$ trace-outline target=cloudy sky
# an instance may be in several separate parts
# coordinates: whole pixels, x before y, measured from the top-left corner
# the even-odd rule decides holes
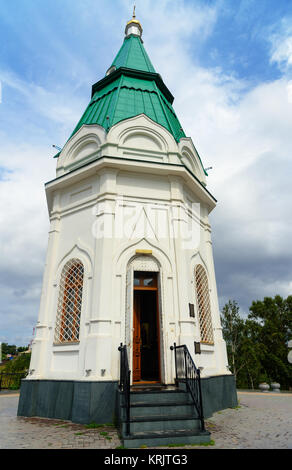
[[[212,166],[208,179],[208,188],[218,200],[218,205],[211,216],[215,260],[220,306],[230,299],[237,300],[244,316],[253,300],[278,294],[286,296],[292,293],[292,225],[291,221],[292,129],[292,1],[281,0],[137,0],[137,15],[144,28],[144,45],[154,65],[175,97],[174,107],[187,135],[192,137],[206,167]],[[91,85],[103,77],[123,42],[125,24],[131,17],[133,0],[16,0],[12,2],[1,0],[0,19],[0,81],[1,89],[0,124],[0,341],[23,345],[28,344],[37,320],[49,225],[43,184],[56,176],[53,144],[63,147],[90,99]]]

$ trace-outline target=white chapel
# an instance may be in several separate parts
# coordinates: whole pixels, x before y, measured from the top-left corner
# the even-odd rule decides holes
[[[150,412],[148,407],[142,421],[136,416],[135,405],[139,393],[148,393],[147,400],[153,395],[159,401],[164,391],[173,392],[171,403],[182,396],[175,392],[192,393],[196,378],[200,377],[201,403],[205,418],[216,411],[236,404],[235,381],[229,370],[225,343],[222,335],[214,266],[209,215],[216,206],[216,201],[207,188],[207,173],[191,138],[186,136],[173,107],[174,98],[161,77],[154,68],[144,47],[142,27],[135,15],[127,24],[121,48],[102,79],[92,86],[91,101],[69,139],[56,158],[56,178],[45,185],[50,222],[50,228],[40,307],[29,373],[22,383],[18,414],[22,416],[41,416],[83,423],[121,422],[124,435],[133,437]],[[176,419],[176,424],[163,425],[164,439],[179,439],[179,432],[184,432],[181,442],[189,438],[194,429]],[[135,437],[138,444],[145,442],[146,435]],[[153,429],[147,438],[151,439],[160,429]]]

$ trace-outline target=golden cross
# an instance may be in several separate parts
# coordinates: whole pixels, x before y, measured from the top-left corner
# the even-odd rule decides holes
[[[133,14],[133,18],[136,18],[136,13],[135,15],[136,9],[136,5],[134,4]]]

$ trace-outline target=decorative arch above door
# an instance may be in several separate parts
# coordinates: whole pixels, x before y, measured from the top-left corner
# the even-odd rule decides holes
[[[158,263],[152,256],[136,256],[132,261],[130,265],[132,269],[133,273],[135,270],[136,272],[140,271],[147,272],[159,272],[160,270]]]
[[[160,328],[161,330],[159,288],[161,283],[159,274],[161,271],[160,266],[156,259],[151,256],[145,255],[133,257],[128,266],[126,284],[126,312],[125,327],[126,343],[129,348],[129,353],[132,359],[133,382],[138,382],[141,380],[146,380],[161,381],[161,345]],[[148,370],[147,364],[156,362],[158,366],[152,370]],[[151,324],[153,328],[149,328]]]

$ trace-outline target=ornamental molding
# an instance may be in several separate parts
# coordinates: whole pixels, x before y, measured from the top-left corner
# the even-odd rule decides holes
[[[148,249],[152,250],[152,254],[151,257],[157,261],[166,276],[172,277],[173,269],[172,263],[169,257],[164,251],[144,238],[140,240],[132,243],[126,242],[119,252],[115,257],[114,262],[116,266],[116,275],[122,274],[131,264],[134,259],[141,256],[136,254],[136,250],[141,249],[141,250]],[[144,256],[146,257],[150,255]]]
[[[91,249],[84,244],[78,239],[77,243],[66,253],[58,264],[57,273],[57,280],[60,276],[60,272],[69,260],[73,258],[77,258],[81,260],[85,266],[88,279],[92,279],[93,275],[93,255]],[[57,285],[57,281],[55,279],[54,283]]]
[[[206,271],[208,279],[210,275],[207,263],[202,256],[199,250],[196,253],[192,255],[190,262],[191,278],[193,281],[196,266],[200,264],[201,265],[203,266]]]
[[[118,142],[119,146],[125,146],[124,141],[130,136],[141,133],[150,136],[152,139],[156,139],[159,143],[160,151],[166,153],[171,152],[178,153],[178,146],[174,138],[167,129],[154,121],[144,114],[139,115],[119,122],[112,127],[108,133],[107,142],[112,144]],[[158,147],[157,151],[159,151]]]
[[[133,271],[152,272],[158,272],[160,271],[160,267],[157,261],[153,256],[149,255],[146,255],[142,256],[136,256],[131,262],[131,267]]]
[[[182,161],[195,175],[203,184],[206,184],[206,176],[200,158],[191,138],[181,138],[178,145],[181,158]]]
[[[105,129],[100,126],[96,124],[97,125],[83,125],[67,142],[61,152],[58,158],[57,166],[57,170],[63,169],[83,160],[85,160],[89,157],[98,152],[102,144],[106,143],[106,133]]]

